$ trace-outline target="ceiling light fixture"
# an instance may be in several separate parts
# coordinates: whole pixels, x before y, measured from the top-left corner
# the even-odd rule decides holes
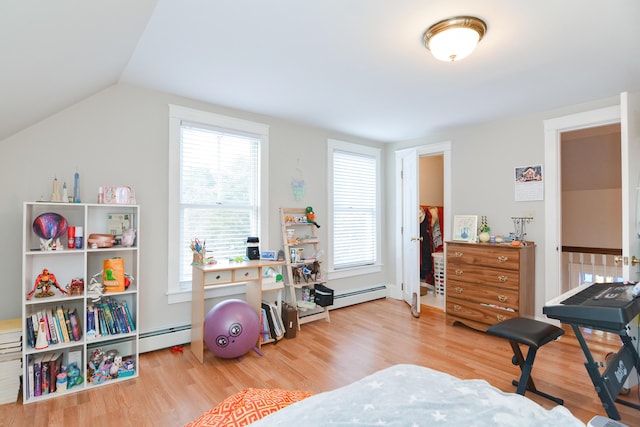
[[[478,18],[470,16],[459,16],[440,21],[430,27],[424,34],[423,39],[426,47],[430,50],[434,57],[440,60],[453,62],[461,60],[470,54],[475,48],[486,32],[487,27],[485,22]]]

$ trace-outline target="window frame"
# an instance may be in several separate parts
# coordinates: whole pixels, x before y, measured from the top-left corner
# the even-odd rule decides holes
[[[258,226],[261,242],[269,243],[268,229],[268,191],[262,191],[269,188],[268,179],[269,126],[264,124],[210,112],[169,104],[169,157],[168,180],[168,245],[167,272],[168,276],[167,293],[169,304],[186,302],[191,301],[191,288],[181,287],[179,279],[179,262],[175,262],[179,256],[180,214],[180,164],[181,125],[183,121],[188,123],[225,129],[234,132],[255,134],[259,136],[260,142],[258,157],[258,199],[259,222]],[[222,292],[226,295],[232,295],[241,292],[236,289],[226,289]],[[218,291],[215,296],[223,296]],[[207,291],[205,298],[209,296]]]
[[[338,151],[355,155],[361,155],[370,156],[375,158],[376,177],[376,187],[375,191],[376,203],[376,218],[375,231],[376,235],[375,262],[369,265],[349,267],[339,269],[335,269],[334,253],[333,249],[335,240],[333,220],[329,221],[328,230],[329,247],[331,248],[328,255],[328,273],[329,279],[337,279],[366,274],[377,273],[382,270],[381,249],[382,234],[381,185],[381,149],[365,145],[357,144],[334,139],[328,139],[328,184],[327,188],[328,200],[328,211],[333,218],[334,206],[334,153]]]

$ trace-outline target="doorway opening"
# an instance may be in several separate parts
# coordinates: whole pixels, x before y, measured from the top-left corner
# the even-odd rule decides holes
[[[445,287],[444,266],[444,247],[443,230],[446,225],[444,219],[444,189],[443,180],[444,156],[439,153],[419,157],[418,170],[419,193],[418,198],[419,207],[420,255],[419,263],[421,304],[444,310]]]
[[[605,281],[622,281],[622,268],[616,260],[622,253],[622,225],[621,148],[621,134],[620,123],[562,132],[560,138],[561,211],[562,293],[584,284]]]

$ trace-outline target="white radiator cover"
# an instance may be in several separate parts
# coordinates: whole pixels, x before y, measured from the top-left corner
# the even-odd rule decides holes
[[[191,324],[184,324],[153,331],[144,332],[140,334],[139,345],[139,352],[143,353],[185,344],[191,341]],[[385,285],[374,285],[367,287],[334,292],[334,304],[330,308],[331,310],[383,298],[389,297],[389,288]]]

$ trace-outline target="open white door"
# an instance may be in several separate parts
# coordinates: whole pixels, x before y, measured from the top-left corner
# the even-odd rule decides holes
[[[640,257],[640,142],[640,93],[631,94],[626,92],[621,94],[621,131],[622,211],[622,236],[623,276],[624,280],[638,281],[640,277],[638,273],[638,265],[631,261]]]
[[[412,308],[412,314],[417,317],[420,311],[420,288],[419,267],[420,263],[419,256],[420,241],[419,228],[419,215],[418,196],[419,192],[418,171],[418,155],[416,150],[407,150],[399,153],[401,163],[402,199],[402,229],[401,234],[402,244],[403,298]]]

